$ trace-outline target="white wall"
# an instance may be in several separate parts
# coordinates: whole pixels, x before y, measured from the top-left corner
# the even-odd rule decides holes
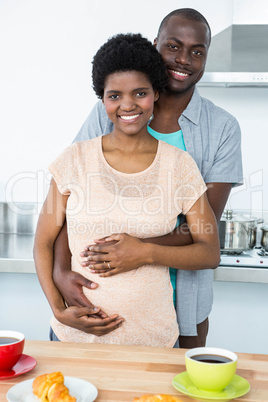
[[[234,0],[233,9],[233,24],[252,24],[254,23],[259,24],[267,24],[268,20],[268,13],[267,0]]]

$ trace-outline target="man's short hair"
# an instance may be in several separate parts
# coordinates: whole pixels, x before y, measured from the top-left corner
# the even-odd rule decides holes
[[[171,12],[165,17],[164,18],[160,24],[157,35],[158,38],[162,30],[167,24],[169,20],[172,16],[180,16],[187,20],[192,21],[201,22],[208,26],[209,34],[209,44],[211,40],[211,30],[208,22],[204,16],[201,13],[194,9],[190,8],[180,8],[182,9],[177,9]]]

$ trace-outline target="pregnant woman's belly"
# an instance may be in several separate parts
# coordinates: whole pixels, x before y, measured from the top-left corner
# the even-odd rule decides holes
[[[178,328],[172,295],[173,292],[167,267],[155,266],[144,266],[134,270],[107,278],[102,278],[77,264],[73,260],[73,270],[82,274],[99,285],[97,289],[91,290],[84,288],[84,292],[87,297],[94,305],[99,307],[109,315],[116,314],[125,319],[123,325],[114,331],[106,335],[99,337],[89,334],[65,326],[55,321],[53,328],[60,340],[85,342],[138,345],[145,345],[159,347],[172,347],[176,341],[178,336]],[[62,338],[58,335],[63,334]]]

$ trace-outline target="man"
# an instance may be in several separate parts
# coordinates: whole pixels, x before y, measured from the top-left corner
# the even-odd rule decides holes
[[[161,54],[166,65],[168,77],[168,86],[155,105],[153,118],[149,125],[148,130],[153,136],[186,150],[195,160],[208,187],[207,193],[208,199],[218,221],[219,220],[233,185],[242,184],[241,142],[239,125],[235,118],[206,99],[201,98],[195,86],[201,78],[204,72],[211,36],[210,28],[205,18],[194,9],[180,9],[172,12],[165,17],[160,25],[157,37],[154,42],[157,49]],[[212,289],[213,273],[211,269],[202,270],[177,270],[176,293],[176,302],[179,328],[180,332],[179,346],[183,348],[191,348],[205,345],[208,328],[208,317],[212,307],[213,294]],[[97,245],[92,245],[82,254],[90,260],[82,265],[89,265],[98,272],[108,276],[139,267],[145,263],[146,259],[139,250],[132,249],[128,236],[118,235],[117,242],[109,243],[101,242]],[[55,249],[54,281],[69,305],[84,306],[90,305],[83,295],[82,285],[93,289],[98,286],[76,274],[69,271],[67,241],[60,242],[64,234],[63,230]],[[94,108],[78,134],[75,140],[80,141],[111,132],[112,124],[106,115],[101,101]],[[146,241],[172,245],[187,245],[193,242],[184,222],[173,233],[162,238],[147,239]],[[113,330],[118,326],[114,320],[102,325],[102,332]],[[99,326],[102,319],[109,320],[104,313],[95,320]],[[112,271],[105,274],[113,259]],[[171,279],[174,283],[174,273],[171,269]],[[64,288],[60,285],[64,274]],[[91,323],[94,331],[94,322]]]

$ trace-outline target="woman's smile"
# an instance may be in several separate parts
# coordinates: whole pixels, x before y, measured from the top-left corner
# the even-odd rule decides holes
[[[138,119],[141,115],[141,113],[133,115],[118,115],[118,117],[122,120],[127,123],[131,123],[137,121]]]

